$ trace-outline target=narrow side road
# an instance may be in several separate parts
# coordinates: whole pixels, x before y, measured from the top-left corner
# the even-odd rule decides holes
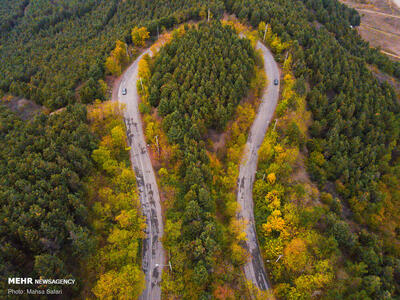
[[[358,11],[374,14],[382,15],[386,17],[390,17],[398,19],[400,19],[400,16],[396,15],[390,14],[385,13],[372,10],[366,9],[361,9],[363,8],[358,9],[356,8]]]
[[[117,92],[113,92],[113,100],[118,101],[125,104],[124,120],[127,128],[128,143],[131,148],[130,153],[130,157],[136,177],[143,214],[146,218],[147,227],[146,232],[146,237],[143,242],[142,265],[145,274],[146,288],[140,298],[143,300],[157,300],[161,299],[161,291],[160,287],[161,279],[161,273],[165,260],[165,253],[161,242],[161,238],[163,234],[163,225],[159,193],[155,176],[151,161],[149,155],[143,132],[140,114],[138,108],[139,96],[137,91],[136,84],[138,77],[138,63],[145,53],[149,53],[149,50],[145,50],[123,74]],[[126,88],[128,93],[124,96],[121,91]]]
[[[262,97],[262,100],[254,122],[250,130],[244,153],[247,153],[242,160],[238,179],[237,200],[240,205],[240,211],[237,218],[247,221],[246,230],[247,238],[246,247],[250,255],[250,260],[245,264],[244,269],[246,279],[250,281],[261,290],[268,290],[270,288],[262,257],[260,251],[256,234],[253,210],[253,202],[252,193],[258,158],[258,150],[264,138],[265,134],[273,116],[277,103],[279,95],[279,84],[274,86],[274,78],[279,80],[280,74],[277,63],[275,61],[271,52],[261,42],[257,42],[257,48],[262,50],[264,61],[264,67],[268,80],[268,85]]]

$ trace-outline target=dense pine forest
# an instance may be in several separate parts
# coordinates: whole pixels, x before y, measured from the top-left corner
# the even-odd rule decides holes
[[[140,266],[141,242],[145,225],[140,210],[135,177],[130,167],[122,108],[105,101],[109,97],[106,76],[118,76],[146,45],[143,41],[149,37],[151,41],[175,26],[193,21],[200,24],[181,26],[155,57],[145,59],[141,111],[145,115],[146,135],[159,157],[162,167],[156,170],[165,194],[165,246],[175,269],[163,275],[163,295],[167,297],[232,299],[248,297],[249,290],[241,271],[247,255],[240,245],[243,240],[242,225],[234,222],[236,211],[234,192],[238,166],[248,129],[256,112],[256,105],[239,102],[261,88],[259,60],[250,41],[239,37],[232,27],[223,25],[218,20],[224,13],[234,15],[243,23],[258,31],[256,38],[272,49],[283,70],[282,94],[276,111],[277,127],[269,130],[261,147],[254,193],[256,226],[262,253],[275,295],[280,299],[394,299],[400,296],[400,181],[399,152],[400,116],[399,97],[388,83],[377,81],[368,68],[371,64],[391,76],[400,78],[400,63],[392,61],[361,39],[355,28],[361,22],[358,13],[335,0],[184,0],[172,1],[91,0],[87,1],[3,0],[0,4],[0,95],[22,96],[52,110],[65,108],[52,115],[41,114],[26,122],[0,104],[0,288],[7,290],[6,277],[76,278],[78,283],[64,292],[66,297],[108,298],[118,294],[123,298],[137,298],[144,288],[144,277]],[[225,149],[214,152],[210,134],[227,134]],[[308,179],[298,180],[301,172]]]
[[[94,149],[96,140],[86,123],[86,108],[82,106],[73,106],[61,113],[50,117],[41,115],[29,123],[25,123],[3,106],[1,106],[1,133],[0,137],[1,147],[0,155],[1,173],[0,187],[1,219],[0,249],[2,286],[6,291],[7,281],[4,277],[30,277],[41,276],[62,278],[72,277],[75,265],[71,265],[71,257],[83,257],[89,254],[93,243],[88,227],[87,216],[88,212],[84,197],[84,178],[87,171],[92,168],[90,153]]]
[[[223,129],[228,121],[232,116],[239,101],[247,94],[248,88],[253,71],[254,59],[255,54],[249,42],[238,38],[235,32],[227,27],[201,27],[200,30],[190,30],[180,39],[175,39],[166,46],[162,48],[151,70],[152,75],[149,88],[149,101],[151,105],[158,106],[160,116],[164,116],[163,126],[171,142],[182,143],[186,138],[200,140],[208,128]]]

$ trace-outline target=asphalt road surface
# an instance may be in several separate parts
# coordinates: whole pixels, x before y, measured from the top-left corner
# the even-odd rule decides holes
[[[161,242],[161,238],[163,234],[163,226],[160,201],[159,193],[154,172],[149,155],[143,132],[140,114],[138,108],[139,97],[137,91],[136,85],[138,77],[138,63],[144,54],[149,53],[149,50],[145,50],[124,73],[118,88],[117,99],[113,99],[125,104],[126,108],[124,114],[124,119],[127,130],[128,143],[131,148],[130,153],[130,157],[136,177],[143,214],[146,218],[147,227],[146,232],[146,237],[143,242],[142,267],[145,274],[146,288],[140,298],[143,300],[159,300],[161,297],[161,291],[160,287],[161,279],[161,272],[165,262],[165,253]],[[122,89],[127,88],[127,94],[122,96]]]
[[[261,43],[261,42],[257,42],[257,48],[262,50],[264,61],[264,67],[268,80],[268,85],[263,95],[259,110],[253,123],[245,147],[245,155],[241,162],[238,180],[238,188],[237,199],[241,209],[238,215],[238,219],[243,219],[248,222],[246,228],[247,240],[245,246],[250,255],[250,260],[245,264],[244,269],[246,279],[250,281],[261,290],[267,290],[270,288],[269,283],[260,251],[257,238],[254,221],[252,192],[255,175],[257,168],[258,154],[258,150],[264,138],[265,134],[273,116],[277,103],[279,95],[279,85],[274,85],[274,78],[279,80],[280,74],[278,66],[269,50]]]

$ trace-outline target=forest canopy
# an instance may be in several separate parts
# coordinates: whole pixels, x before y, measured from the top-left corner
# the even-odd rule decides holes
[[[144,26],[148,28],[152,36],[156,35],[157,30],[161,31],[166,28],[170,28],[181,21],[200,18],[200,12],[205,10],[205,6],[209,2],[214,15],[219,15],[223,10],[222,1],[188,0],[169,1],[163,0],[151,1],[93,0],[58,1],[40,0],[5,0],[0,2],[0,81],[0,90],[31,99],[52,109],[56,109],[76,102],[75,90],[81,85],[91,80],[96,82],[104,76],[104,64],[106,57],[114,46],[117,39],[130,44],[132,40],[131,31],[134,26]]]
[[[2,277],[39,277],[61,278],[72,276],[73,268],[70,257],[86,257],[93,248],[93,241],[88,228],[87,217],[88,212],[84,197],[84,184],[83,179],[92,167],[90,155],[96,144],[96,140],[86,124],[86,108],[80,105],[68,107],[65,111],[51,116],[39,115],[31,122],[25,123],[0,104],[0,175],[0,267],[2,279],[2,285],[8,282]]]
[[[90,128],[84,103],[106,98],[105,74],[119,75],[135,55],[131,45],[143,47],[148,36],[153,38],[178,24],[207,18],[209,7],[211,19],[217,20],[224,12],[236,15],[241,21],[265,32],[265,41],[275,53],[276,60],[292,68],[289,76],[283,80],[288,90],[277,107],[277,117],[281,118],[309,110],[312,116],[307,126],[296,119],[287,124],[283,119],[277,126],[278,135],[270,131],[262,147],[260,170],[255,189],[256,221],[265,258],[272,259],[284,252],[283,267],[270,267],[279,297],[290,298],[300,292],[305,297],[321,290],[331,299],[387,299],[400,297],[400,175],[399,160],[400,110],[398,98],[389,84],[379,82],[368,69],[371,64],[390,75],[400,78],[400,63],[392,61],[361,39],[354,27],[359,25],[360,17],[356,11],[334,0],[219,0],[135,1],[113,0],[2,0],[0,4],[0,95],[7,93],[28,98],[53,110],[62,107],[67,108],[53,115],[41,115],[26,124],[1,105],[0,115],[0,275],[20,276],[44,274],[64,276],[76,275],[71,257],[85,257],[92,252],[89,266],[91,293],[106,297],[119,290],[116,285],[106,285],[109,280],[126,283],[128,277],[135,285],[126,285],[128,292],[137,293],[143,288],[143,274],[140,270],[140,242],[143,224],[138,207],[134,176],[129,168],[121,115],[104,120],[103,128]],[[171,253],[174,270],[168,283],[174,282],[171,289],[189,298],[230,294],[223,284],[213,291],[215,282],[235,282],[229,269],[217,260],[224,254],[235,256],[238,268],[243,257],[229,251],[228,230],[217,219],[219,205],[234,215],[235,207],[221,205],[228,198],[218,183],[234,184],[235,169],[230,164],[229,175],[222,179],[215,175],[220,162],[207,152],[209,129],[221,133],[238,110],[247,114],[246,125],[255,115],[248,105],[237,105],[247,93],[254,70],[254,54],[248,40],[238,37],[232,28],[213,22],[176,31],[172,40],[154,59],[146,60],[151,75],[148,79],[148,100],[161,117],[162,125],[155,123],[146,130],[164,130],[166,137],[159,139],[168,148],[173,170],[161,169],[159,173],[167,176],[175,202],[167,211],[165,245]],[[309,176],[322,193],[318,197],[289,180],[301,151]],[[229,148],[227,157],[238,161],[241,153],[240,146]],[[323,202],[312,210],[302,204],[310,194],[315,202]],[[234,122],[232,131],[240,134],[238,145],[246,143],[246,136]],[[125,185],[116,184],[115,179],[126,178]],[[95,111],[103,107],[96,102]]]
[[[254,52],[248,40],[239,38],[234,30],[217,22],[211,26],[202,24],[199,29],[191,28],[181,37],[173,39],[169,44],[162,48],[153,65],[149,93],[149,101],[151,105],[158,107],[159,114],[164,117],[163,125],[168,137],[173,142],[183,142],[185,136],[199,141],[208,128],[223,129],[235,110],[235,108],[243,96],[247,94],[249,83],[254,71]]]

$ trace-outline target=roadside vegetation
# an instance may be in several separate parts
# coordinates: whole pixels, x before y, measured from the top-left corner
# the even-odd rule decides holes
[[[306,100],[304,94],[299,94],[298,90],[304,90],[305,85],[294,78],[291,71],[292,59],[290,54],[283,64],[283,81],[282,96],[276,110],[277,119],[269,129],[259,150],[259,164],[253,191],[255,220],[262,254],[265,260],[266,269],[272,281],[275,295],[281,299],[308,299],[316,291],[321,295],[326,295],[326,291],[333,287],[335,283],[335,270],[338,259],[338,246],[336,240],[332,237],[323,235],[319,229],[320,219],[329,209],[319,203],[320,193],[318,189],[310,180],[306,171],[304,150],[309,126],[311,122],[311,114],[306,108]]]
[[[92,151],[91,156],[95,164],[95,171],[87,179],[87,201],[89,208],[88,221],[91,226],[94,240],[94,250],[88,259],[82,262],[82,276],[85,280],[86,293],[90,290],[98,299],[109,299],[116,295],[126,299],[137,299],[145,287],[144,273],[141,268],[141,241],[145,236],[144,230],[146,226],[141,212],[135,176],[130,163],[125,126],[123,119],[123,107],[116,102],[97,102],[89,107],[88,117],[91,130],[100,140],[98,147]]]

